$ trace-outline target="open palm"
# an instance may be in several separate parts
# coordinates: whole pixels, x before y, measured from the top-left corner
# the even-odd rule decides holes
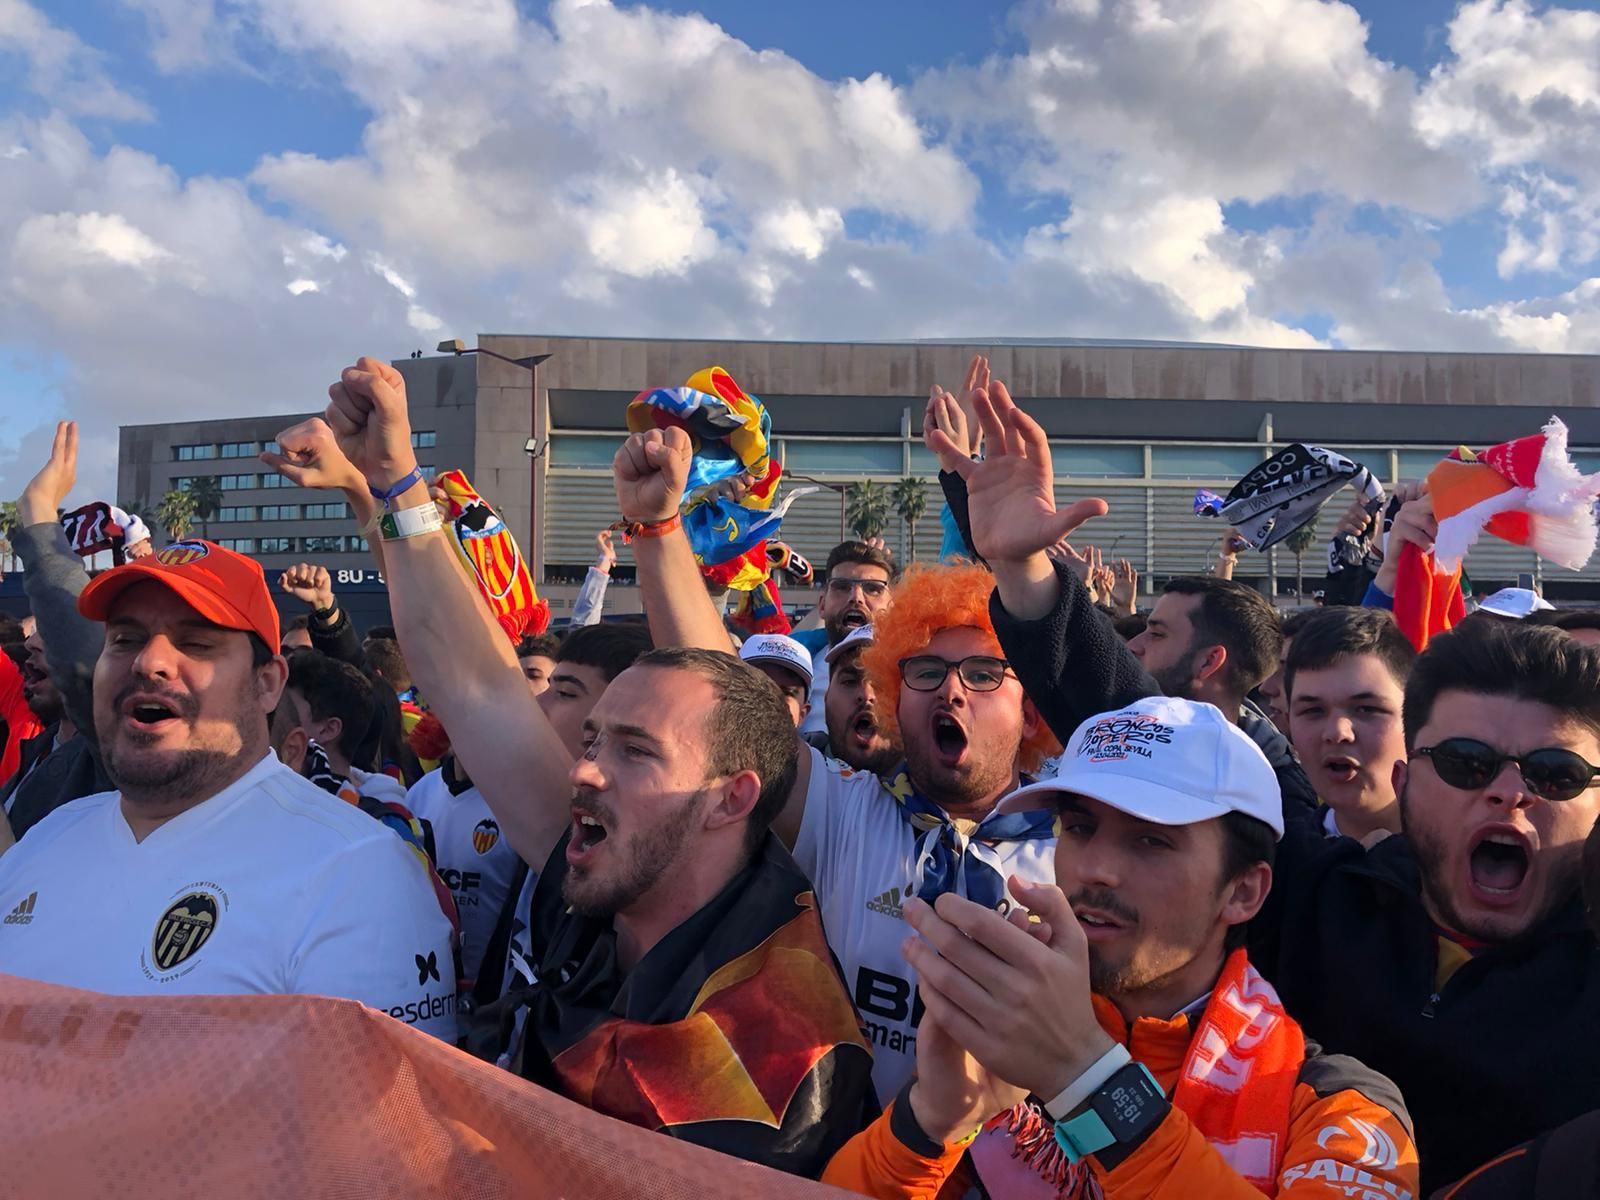
[[[1052,463],[1046,435],[1036,422],[1013,403],[1003,383],[994,380],[987,392],[975,392],[973,399],[989,456],[980,463],[968,459],[955,465],[967,483],[972,536],[976,551],[989,561],[1022,561],[1044,551],[1088,520],[1108,511],[1103,499],[1083,499],[1060,511],[1055,504]],[[930,436],[930,444],[945,435],[935,429]]]

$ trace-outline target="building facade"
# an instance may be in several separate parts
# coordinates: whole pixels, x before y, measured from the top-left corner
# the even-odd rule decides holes
[[[988,353],[994,374],[1044,427],[1051,439],[1059,497],[1103,496],[1112,510],[1083,531],[1081,540],[1137,566],[1149,591],[1168,577],[1206,570],[1224,529],[1192,512],[1197,488],[1223,492],[1274,449],[1298,440],[1337,449],[1369,467],[1387,485],[1422,475],[1457,443],[1480,447],[1537,431],[1553,413],[1566,420],[1582,468],[1600,471],[1600,357],[1276,350],[1129,342],[953,341],[852,344],[481,335],[478,353],[398,361],[408,385],[420,463],[441,469],[463,467],[516,533],[558,618],[594,554],[594,535],[617,517],[609,471],[631,397],[644,387],[681,385],[699,368],[719,364],[766,403],[790,487],[815,487],[789,510],[783,538],[816,562],[843,536],[843,489],[866,478],[888,485],[911,475],[925,481],[928,513],[915,530],[915,558],[930,559],[938,552],[940,499],[934,460],[921,444],[922,417],[931,385],[958,388],[972,353]],[[323,496],[284,486],[254,456],[291,418],[270,416],[123,428],[118,496],[152,511],[164,492],[205,474],[221,477],[228,504],[206,524],[210,536],[260,557],[269,574],[303,558],[321,562],[347,587],[381,587],[352,520]],[[1600,560],[1577,576],[1539,564],[1533,555],[1486,538],[1467,564],[1481,588],[1532,573],[1554,599],[1600,599]],[[1237,573],[1281,594],[1295,587],[1297,562],[1282,548],[1261,556],[1247,552]],[[623,548],[612,611],[636,610],[628,551]],[[913,533],[892,512],[886,538],[909,558]],[[1308,581],[1325,573],[1320,544],[1300,564]],[[1345,504],[1338,498],[1322,513],[1321,531],[1328,534]],[[533,368],[509,360],[549,356]]]

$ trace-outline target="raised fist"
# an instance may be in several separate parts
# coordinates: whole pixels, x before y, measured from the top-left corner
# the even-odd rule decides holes
[[[682,428],[670,427],[630,435],[619,449],[613,461],[613,477],[620,513],[626,521],[647,523],[665,520],[677,513],[685,490],[692,451],[688,434]]]
[[[325,610],[333,605],[333,593],[330,575],[325,567],[303,562],[286,570],[280,577],[280,589],[306,604],[314,610]]]
[[[415,468],[403,377],[390,365],[374,358],[364,356],[352,367],[344,369],[340,381],[329,388],[330,402],[324,415],[340,449],[373,487],[386,491]]]
[[[365,491],[365,479],[340,447],[330,426],[321,417],[304,421],[279,433],[276,438],[279,453],[264,452],[259,456],[263,462],[296,485],[311,488]]]

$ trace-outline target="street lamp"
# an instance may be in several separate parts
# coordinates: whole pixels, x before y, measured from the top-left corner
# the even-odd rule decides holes
[[[537,419],[537,367],[553,356],[549,353],[513,358],[486,347],[467,347],[460,338],[438,342],[437,352],[457,355],[482,354],[501,361],[528,369],[530,373],[530,431],[532,435],[525,443],[524,451],[529,457],[530,481],[528,542],[527,549],[532,561],[538,563],[542,574],[542,549],[537,536],[536,507],[538,473],[535,462],[548,450],[548,441],[540,441]]]
[[[806,475],[793,472],[785,471],[785,476],[790,479],[800,480],[821,486],[838,494],[840,503],[840,543],[847,541],[847,497],[849,485],[831,483]]]

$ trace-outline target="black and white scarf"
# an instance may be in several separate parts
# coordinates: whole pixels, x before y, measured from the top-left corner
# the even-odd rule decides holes
[[[1384,494],[1381,483],[1362,464],[1322,447],[1295,443],[1284,448],[1250,471],[1231,490],[1217,515],[1233,526],[1259,551],[1270,548],[1315,518],[1326,499],[1348,484],[1362,493],[1370,503],[1381,504]]]

